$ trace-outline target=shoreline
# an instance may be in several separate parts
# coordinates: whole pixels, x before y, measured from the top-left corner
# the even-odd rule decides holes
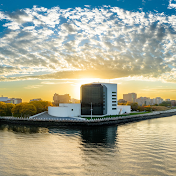
[[[65,119],[55,120],[54,117],[50,119],[43,119],[45,118],[35,119],[30,118],[28,119],[23,118],[7,117],[0,117],[0,125],[2,121],[2,123],[11,124],[30,125],[38,126],[40,127],[59,126],[99,126],[108,125],[123,124],[145,120],[158,118],[167,117],[171,116],[176,115],[176,109],[173,110],[156,112],[145,114],[134,115],[117,117],[107,118],[103,118],[88,120],[84,119],[80,120],[74,119]]]

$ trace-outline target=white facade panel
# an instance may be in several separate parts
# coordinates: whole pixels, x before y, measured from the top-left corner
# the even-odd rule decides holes
[[[127,114],[131,113],[131,106],[125,105],[118,105],[117,108],[118,108],[119,114],[123,114],[127,113]]]
[[[59,117],[77,117],[81,116],[81,104],[68,104],[60,103],[58,107],[54,107],[50,106],[48,108],[48,114],[52,116]]]
[[[118,114],[117,103],[117,84],[107,83],[99,83],[107,87],[107,115],[116,115]]]

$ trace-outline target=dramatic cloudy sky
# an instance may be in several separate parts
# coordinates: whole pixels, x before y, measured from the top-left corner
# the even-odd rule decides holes
[[[64,94],[69,93],[72,97],[79,98],[79,86],[83,83],[95,81],[112,82],[118,83],[118,98],[122,98],[122,93],[135,92],[140,96],[148,96],[152,98],[159,96],[164,98],[176,99],[176,0],[170,0],[106,0],[75,1],[71,0],[65,1],[61,1],[52,0],[48,1],[40,0],[31,0],[27,2],[20,0],[1,0],[0,5],[0,91],[2,95],[10,97],[20,97],[25,101],[29,101],[30,98],[41,98],[47,100],[51,100],[54,93]]]

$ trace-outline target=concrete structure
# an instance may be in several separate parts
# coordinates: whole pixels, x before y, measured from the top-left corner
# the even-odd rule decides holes
[[[52,103],[57,106],[61,103],[70,103],[71,97],[70,98],[69,94],[61,95],[55,93],[53,97],[54,102]]]
[[[127,94],[123,94],[123,100],[127,101],[128,102],[136,102],[137,96],[137,94],[135,93],[129,93]]]
[[[117,108],[119,112],[119,114],[127,114],[131,113],[131,106],[125,105],[118,105]]]
[[[53,107],[49,106],[48,109],[48,114],[55,117],[80,117],[81,115],[81,104],[74,104],[70,103],[69,105],[69,103],[65,104],[66,103],[60,103],[59,106],[55,107]]]

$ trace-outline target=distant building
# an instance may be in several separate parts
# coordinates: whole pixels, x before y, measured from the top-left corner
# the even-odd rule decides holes
[[[150,100],[150,105],[155,105],[156,103],[156,102],[155,98],[151,99]]]
[[[71,103],[76,103],[74,104],[80,103],[80,100],[72,98],[71,101]]]
[[[54,102],[52,103],[57,106],[60,104],[58,103],[70,103],[71,98],[72,97],[68,95],[70,94],[60,95],[55,93],[53,97]]]
[[[41,101],[43,99],[39,98],[36,98],[38,99],[31,99],[30,102],[35,101]]]
[[[7,103],[7,99],[8,100],[10,99],[7,97],[2,97],[4,96],[0,97],[0,102],[2,102]]]
[[[155,99],[156,103],[154,104],[158,104],[158,105],[163,102],[163,99],[160,97],[156,97]]]
[[[17,104],[22,103],[22,99],[20,98],[12,98],[8,100],[7,99],[7,103]]]
[[[0,102],[8,103],[17,104],[21,103],[22,101],[22,99],[20,98],[13,98],[3,97],[4,96],[0,97]]]
[[[176,106],[176,100],[171,100],[171,106]]]
[[[127,101],[128,102],[136,102],[137,96],[137,94],[135,93],[129,93],[127,94],[123,94],[123,100]]]
[[[148,105],[150,105],[150,98],[148,97],[139,97],[141,98],[137,98],[136,101],[137,102],[139,106]]]
[[[169,99],[165,99],[165,101],[172,101]]]
[[[128,102],[123,99],[119,99],[118,102],[120,104],[126,104]]]

